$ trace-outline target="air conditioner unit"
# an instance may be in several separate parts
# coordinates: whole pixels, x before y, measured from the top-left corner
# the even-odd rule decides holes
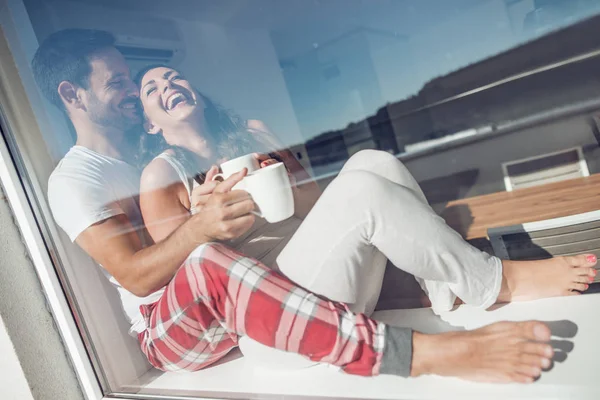
[[[175,66],[184,58],[185,54],[182,41],[138,37],[129,35],[124,35],[116,34],[116,47],[124,56],[126,60],[131,61],[137,64],[142,62],[146,64],[167,64]]]

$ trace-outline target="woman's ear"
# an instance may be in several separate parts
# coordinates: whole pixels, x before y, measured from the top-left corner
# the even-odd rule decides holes
[[[157,126],[152,123],[148,118],[144,118],[144,129],[148,134],[152,134],[152,135],[161,133],[161,129]]]
[[[65,106],[68,110],[74,108],[84,108],[83,104],[79,95],[77,86],[67,81],[61,81],[57,89],[59,95]]]

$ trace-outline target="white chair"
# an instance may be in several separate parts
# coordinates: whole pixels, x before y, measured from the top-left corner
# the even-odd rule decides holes
[[[600,258],[600,210],[570,216],[510,226],[488,229],[488,235],[495,255],[501,259],[518,260],[529,260],[585,253],[592,253]],[[600,281],[600,275],[597,275],[595,282]]]
[[[505,187],[507,191],[512,191],[516,189],[530,187],[573,178],[589,176],[589,170],[581,147],[574,147],[568,149],[504,163],[502,165]]]

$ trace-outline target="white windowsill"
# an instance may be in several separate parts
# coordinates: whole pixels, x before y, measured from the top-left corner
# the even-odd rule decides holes
[[[538,381],[530,385],[478,384],[455,379],[431,376],[407,379],[390,376],[367,378],[348,375],[323,365],[295,371],[286,371],[267,369],[254,366],[243,358],[238,358],[195,373],[165,373],[150,371],[143,377],[144,387],[138,394],[170,393],[180,396],[203,396],[218,397],[219,393],[242,397],[279,398],[293,398],[303,396],[326,398],[426,399],[431,398],[456,398],[491,399],[522,398],[564,398],[595,399],[600,398],[600,388],[595,385],[600,348],[597,344],[597,334],[600,330],[600,320],[594,317],[600,307],[600,293],[580,296],[548,299],[507,305],[492,311],[486,311],[463,306],[438,318],[428,309],[382,311],[375,314],[377,319],[399,326],[410,324],[416,329],[430,333],[466,328],[473,329],[496,321],[537,319],[544,321],[558,321],[571,320],[577,327],[577,333],[573,339],[555,339],[570,341],[575,345],[564,362],[559,362]],[[558,322],[558,331],[566,326]]]

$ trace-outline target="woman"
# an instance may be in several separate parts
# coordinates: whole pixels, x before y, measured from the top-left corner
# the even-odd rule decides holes
[[[267,224],[259,218],[252,229],[228,244],[280,271],[298,285],[332,300],[347,303],[352,311],[370,314],[374,309],[380,293],[386,261],[390,260],[395,266],[414,275],[428,295],[435,311],[450,310],[457,298],[468,304],[486,308],[498,302],[577,294],[587,289],[595,274],[596,257],[589,255],[523,262],[498,259],[469,245],[432,210],[417,183],[404,166],[390,154],[377,151],[363,151],[350,158],[338,176],[320,197],[314,183],[295,189],[296,216],[277,224]],[[263,124],[256,121],[243,122],[218,109],[195,89],[179,72],[169,67],[151,67],[139,73],[140,98],[147,119],[146,130],[162,144],[149,153],[153,157],[142,174],[140,206],[149,231],[155,241],[160,241],[187,219],[196,200],[190,197],[208,195],[215,186],[211,179],[217,172],[213,165],[241,154],[234,154],[224,157],[223,144],[231,140],[253,138],[241,152],[257,151],[255,146],[267,147],[273,143],[272,136]],[[285,164],[298,181],[307,181],[308,175],[289,153],[279,152]],[[200,178],[198,184],[192,179],[200,171],[207,171],[205,182]],[[262,165],[276,162],[265,156]]]
[[[234,247],[272,267],[277,267],[295,282],[329,298],[351,304],[356,311],[372,312],[378,297],[385,264],[388,258],[398,267],[415,275],[429,294],[434,307],[439,310],[451,308],[457,294],[465,302],[487,307],[495,302],[570,294],[585,290],[593,275],[584,259],[561,258],[532,262],[501,261],[470,246],[432,211],[414,178],[396,158],[384,152],[368,151],[352,156],[318,203],[318,187],[313,182],[296,191],[296,216],[272,227],[258,218],[252,233],[234,241]],[[148,151],[148,145],[142,153],[155,157],[145,168],[142,178],[141,208],[151,236],[157,241],[167,236],[190,214],[190,197],[195,183],[189,178],[199,171],[208,170],[207,179],[217,173],[215,165],[224,159],[223,148],[230,149],[232,143],[250,140],[239,153],[227,154],[231,158],[262,148],[272,150],[276,145],[273,136],[259,120],[245,122],[218,108],[199,92],[175,69],[160,66],[147,68],[139,73],[140,97],[147,119],[148,138],[155,137],[161,144]],[[296,180],[306,181],[310,177],[289,152],[278,152]],[[252,247],[252,239],[264,233],[259,227],[276,236],[270,245]],[[519,288],[501,288],[501,274],[519,283]],[[316,202],[315,210],[304,219]],[[263,160],[263,166],[276,160]],[[311,265],[311,269],[294,267]]]

